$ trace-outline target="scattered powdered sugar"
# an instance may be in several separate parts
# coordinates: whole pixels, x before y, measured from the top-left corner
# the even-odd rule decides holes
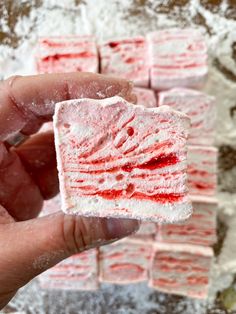
[[[207,1],[196,0],[182,1],[175,1],[139,0],[123,0],[117,1],[95,0],[45,0],[38,6],[32,7],[28,15],[24,15],[18,18],[13,30],[8,26],[6,9],[4,9],[0,21],[1,32],[8,34],[14,33],[18,41],[14,48],[9,45],[0,45],[0,79],[15,74],[23,75],[36,73],[34,56],[37,50],[37,41],[40,36],[84,34],[94,34],[99,42],[111,38],[134,35],[143,35],[156,29],[176,26],[180,27],[193,26],[198,26],[205,32],[209,48],[210,60],[210,74],[205,89],[208,93],[215,96],[217,100],[218,117],[216,141],[217,145],[236,145],[236,134],[235,121],[230,114],[230,109],[235,107],[236,73],[235,57],[233,51],[233,44],[236,40],[236,20],[230,17],[230,10],[229,1],[222,0],[218,6],[211,9],[203,4]],[[88,293],[47,291],[40,290],[36,279],[20,291],[10,304],[11,310],[26,311],[30,313],[79,313],[83,314],[118,313],[161,313],[202,314],[206,312],[206,302],[194,300],[186,298],[171,296],[156,292],[148,288],[143,284],[123,286],[103,285],[101,291]],[[212,303],[217,292],[227,287],[232,281],[236,269],[231,267],[229,274],[226,261],[234,261],[236,256],[232,256],[231,247],[235,246],[233,230],[236,228],[232,222],[229,226],[229,235],[219,258],[220,264],[216,258],[212,274],[212,283],[208,302]],[[220,203],[219,210],[226,218],[226,222],[236,215],[236,195],[222,192],[219,196]],[[32,2],[22,0],[22,4]],[[229,176],[229,185],[233,177]],[[224,261],[224,268],[220,267]]]

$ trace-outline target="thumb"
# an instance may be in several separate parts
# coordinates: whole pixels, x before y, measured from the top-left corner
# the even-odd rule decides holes
[[[40,273],[53,266],[64,259],[78,252],[112,242],[128,235],[132,233],[138,229],[139,225],[138,221],[134,220],[124,219],[88,218],[62,214],[64,213],[57,213],[52,215],[26,221],[22,222],[13,222],[0,225],[0,245],[1,249],[0,260],[0,267],[1,271],[0,282],[0,291],[4,287],[4,293],[6,294],[16,290],[25,284]]]

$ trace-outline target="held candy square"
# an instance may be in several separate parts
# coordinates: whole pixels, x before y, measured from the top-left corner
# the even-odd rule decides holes
[[[174,28],[172,29],[162,30],[147,34],[149,46],[149,50],[151,66],[150,76],[152,89],[161,90],[177,87],[192,87],[197,88],[202,86],[205,81],[208,72],[207,59],[207,47],[204,39],[199,30],[191,29],[178,29]]]
[[[163,292],[186,296],[194,298],[204,299],[207,297],[210,277],[210,273],[213,257],[213,250],[209,247],[205,247],[193,245],[182,244],[156,243],[154,247],[155,253],[152,262],[149,286]]]
[[[133,240],[128,238],[112,244],[104,246],[99,249],[99,275],[100,281],[113,283],[120,284],[127,284],[145,281],[149,280],[148,279],[148,270],[150,266],[150,262],[152,253],[152,242]]]
[[[73,290],[95,290],[99,288],[98,275],[98,270],[97,249],[92,249],[87,251],[80,253],[70,257],[59,263],[55,266],[45,272],[41,275],[39,277],[40,286],[45,289]]]
[[[149,84],[149,72],[148,51],[147,42],[145,37],[139,36],[140,37],[118,39],[114,41],[108,41],[102,44],[99,49],[101,60],[101,73],[121,77],[133,81],[136,86],[147,87]]]
[[[181,88],[175,88],[169,91],[159,92],[159,106],[163,105],[167,105],[176,110],[184,113],[190,117],[191,121],[191,125],[188,143],[195,145],[213,145],[214,139],[216,116],[216,111],[215,98],[206,94],[205,93],[189,89]]]
[[[216,233],[216,225],[217,205],[217,201],[212,199],[212,203],[198,202],[193,202],[193,213],[191,217],[186,221],[181,223],[175,224],[167,224],[158,226],[158,231],[156,237],[157,242],[179,243],[192,244],[206,246],[210,246],[214,244],[217,240]]]
[[[218,149],[214,147],[210,146],[188,146],[188,154],[187,158],[188,162],[188,171],[187,169],[188,177],[188,186],[190,195],[194,197],[195,195],[200,196],[215,196],[217,189],[217,161]]]
[[[64,212],[87,216],[132,218],[157,222],[172,222],[187,219],[191,213],[191,205],[188,198],[186,184],[186,139],[190,120],[183,114],[164,106],[157,108],[147,108],[131,104],[119,97],[113,97],[102,100],[85,99],[66,101],[56,105],[54,120],[55,139],[62,201],[62,208]]]
[[[151,108],[156,107],[157,105],[156,97],[154,91],[150,89],[144,88],[135,87],[133,90],[133,91],[137,97],[137,104],[139,105],[143,105],[144,107]]]
[[[38,49],[38,53],[36,59],[37,69],[39,73],[45,73],[74,72],[78,71],[89,72],[98,72],[98,56],[96,44],[94,37],[90,36],[66,36],[64,37],[47,37],[39,39]]]

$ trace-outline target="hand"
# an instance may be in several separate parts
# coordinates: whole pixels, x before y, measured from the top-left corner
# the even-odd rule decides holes
[[[96,74],[82,73],[69,73],[67,74],[52,74],[24,77],[14,77],[0,83],[0,275],[0,309],[8,303],[18,289],[42,272],[68,257],[87,248],[94,247],[114,241],[135,231],[138,227],[138,222],[133,220],[85,218],[76,216],[66,215],[61,212],[41,218],[35,218],[41,210],[43,201],[56,195],[58,191],[58,183],[53,136],[50,132],[32,135],[38,131],[43,122],[51,120],[56,102],[80,97],[97,98],[101,95],[108,97],[119,95],[131,101],[133,100],[131,84],[126,81]],[[27,135],[31,135],[29,139],[16,148],[8,145],[6,141],[9,136],[17,132]]]

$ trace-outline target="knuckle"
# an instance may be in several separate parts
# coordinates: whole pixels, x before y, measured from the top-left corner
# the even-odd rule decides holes
[[[79,217],[74,215],[68,215],[64,214],[63,216],[62,229],[62,235],[65,249],[69,255],[71,255],[82,251],[86,249],[88,246],[90,242],[90,238],[85,234],[87,234],[85,225],[82,218]]]

